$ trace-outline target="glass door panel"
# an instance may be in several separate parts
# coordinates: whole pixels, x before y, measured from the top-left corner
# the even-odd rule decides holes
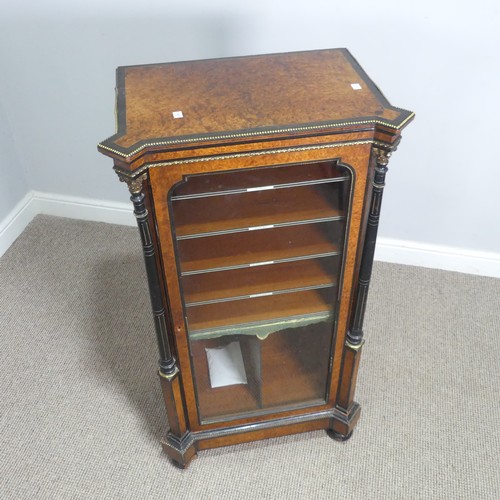
[[[202,422],[223,421],[248,416],[321,404],[327,399],[330,363],[339,297],[339,284],[350,198],[351,178],[349,171],[332,161],[190,176],[173,190],[170,200],[183,300],[199,414]]]

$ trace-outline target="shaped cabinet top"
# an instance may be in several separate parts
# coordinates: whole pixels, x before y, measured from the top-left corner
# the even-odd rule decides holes
[[[387,129],[396,133],[413,118],[413,113],[392,106],[345,48],[324,50],[122,67],[117,69],[117,132],[98,146],[102,153],[128,162],[148,149],[173,149],[181,147],[251,140],[273,136],[309,135],[332,130],[355,131],[372,127]]]

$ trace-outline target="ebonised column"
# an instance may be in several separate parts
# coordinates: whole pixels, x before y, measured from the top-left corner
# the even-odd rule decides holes
[[[172,354],[169,342],[167,326],[156,260],[155,250],[151,234],[148,218],[148,211],[145,206],[144,199],[143,184],[146,179],[146,174],[144,174],[132,180],[121,175],[119,179],[127,183],[131,194],[131,200],[134,206],[134,214],[136,218],[141,238],[153,314],[159,352],[160,357],[159,362],[159,372],[160,376],[169,379],[175,376],[178,372],[175,358]]]
[[[344,352],[342,360],[341,375],[336,405],[332,419],[331,428],[327,431],[329,436],[338,441],[344,441],[350,438],[353,429],[360,415],[360,405],[354,401],[354,395],[361,352],[364,341],[363,336],[363,324],[369,287],[373,266],[374,255],[380,215],[381,205],[386,173],[388,169],[387,165],[393,149],[373,147],[373,151],[376,161],[372,183],[372,191],[359,275],[353,303],[353,311],[350,322],[350,327],[347,332]]]
[[[376,163],[373,181],[372,182],[372,194],[363,250],[358,282],[354,304],[354,312],[351,322],[351,326],[347,334],[347,340],[349,346],[358,347],[363,343],[363,324],[366,307],[368,292],[373,266],[374,256],[379,223],[380,214],[383,192],[385,185],[385,177],[388,169],[387,165],[392,152],[389,150],[378,148],[374,148],[374,153],[376,156]]]

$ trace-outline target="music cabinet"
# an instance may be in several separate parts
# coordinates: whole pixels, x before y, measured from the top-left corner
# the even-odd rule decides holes
[[[363,338],[363,322],[388,159],[400,140],[400,130],[412,120],[413,113],[391,106],[346,49],[337,49],[126,67],[117,68],[117,133],[99,145],[100,152],[113,158],[116,174],[128,184],[142,241],[159,351],[159,374],[169,427],[161,445],[177,466],[185,467],[198,450],[324,428],[333,439],[349,439],[361,412],[353,397]]]

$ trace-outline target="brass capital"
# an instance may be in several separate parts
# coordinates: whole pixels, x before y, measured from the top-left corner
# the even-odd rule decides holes
[[[120,181],[126,183],[131,194],[133,195],[137,195],[141,193],[143,184],[147,177],[147,171],[144,171],[142,174],[136,177],[131,177],[120,172],[117,172]]]

